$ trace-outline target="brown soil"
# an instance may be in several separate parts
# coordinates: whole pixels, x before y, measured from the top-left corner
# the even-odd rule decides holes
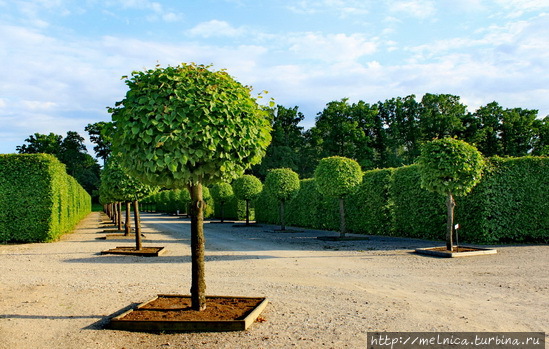
[[[150,256],[158,256],[161,251],[164,247],[142,247],[139,251],[134,247],[118,247],[100,252],[103,254],[114,254],[127,255]]]
[[[232,320],[238,320],[243,318],[254,309],[256,308],[263,299],[259,298],[243,298],[207,297],[207,308],[203,311],[196,311],[191,309],[191,301],[190,297],[180,296],[159,296],[158,298],[148,303],[144,306],[127,314],[120,320],[143,321],[159,320],[166,321],[209,321]]]

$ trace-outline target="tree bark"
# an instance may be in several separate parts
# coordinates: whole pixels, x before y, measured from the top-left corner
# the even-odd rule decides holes
[[[202,311],[206,309],[206,294],[205,271],[204,255],[205,245],[205,240],[203,228],[203,217],[204,203],[202,193],[202,184],[198,183],[190,186],[189,188],[192,206],[191,219],[191,243],[192,265],[191,306],[193,310]]]
[[[122,202],[118,202],[116,205],[117,215],[117,227],[120,232],[122,229],[122,215],[121,210],[122,212],[121,203]]]
[[[447,230],[446,243],[446,247],[448,251],[452,251],[453,244],[454,220],[454,213],[455,201],[452,194],[450,192],[447,197]]]
[[[346,226],[345,217],[344,202],[344,198],[340,198],[339,201],[340,221],[340,237],[343,238],[346,236]]]
[[[142,241],[141,236],[140,221],[139,204],[137,200],[133,200],[134,218],[135,227],[136,241],[136,250],[139,250],[138,251],[142,249]]]
[[[281,200],[280,203],[280,212],[281,226],[281,230],[286,230],[285,222],[284,201],[285,200]]]
[[[126,207],[125,224],[125,231],[124,235],[126,236],[130,235],[131,231],[131,220],[130,213],[131,215],[130,202],[128,201],[125,202]]]

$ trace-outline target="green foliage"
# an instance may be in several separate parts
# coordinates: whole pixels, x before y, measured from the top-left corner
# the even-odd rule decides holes
[[[0,242],[43,242],[56,240],[65,233],[70,232],[77,223],[91,211],[91,197],[78,183],[75,179],[66,173],[65,166],[52,155],[42,154],[0,154]]]
[[[278,169],[271,169],[268,173],[265,182],[265,190],[269,192],[273,196],[277,199],[283,201],[289,200],[299,189],[300,183],[298,174],[290,169],[286,168],[280,168]]]
[[[347,202],[347,206],[348,229],[352,232],[369,234],[374,235],[393,235],[394,219],[392,215],[392,207],[389,192],[392,184],[395,169],[387,168],[389,169],[382,169],[366,171],[363,177],[363,181],[359,186],[355,193],[349,196]]]
[[[206,65],[183,64],[175,67],[159,68],[134,73],[125,81],[129,89],[124,99],[110,110],[115,128],[113,147],[115,152],[123,154],[123,164],[130,174],[142,179],[146,183],[172,188],[183,188],[190,184],[200,183],[204,184],[227,181],[239,176],[250,166],[260,161],[271,139],[268,115],[250,95],[251,88],[238,83],[224,71],[210,71]]]
[[[110,201],[119,202],[140,200],[154,193],[158,188],[141,183],[140,181],[128,175],[121,165],[117,157],[110,157],[106,163],[101,175],[101,187],[104,189],[100,192],[112,200]]]
[[[481,182],[468,196],[457,200],[456,215],[461,226],[459,233],[464,241],[499,242],[528,242],[549,243],[549,237],[549,175],[549,158],[539,157],[504,158],[495,157],[491,159],[489,169]]]
[[[466,195],[479,182],[481,178],[484,166],[484,161],[481,154],[475,147],[470,145],[463,141],[451,138],[444,138],[425,143],[421,150],[421,154],[418,160],[421,177],[421,184],[424,188],[442,195],[452,194],[458,196]]]
[[[421,187],[421,178],[418,164],[398,168],[394,172],[391,185],[389,189],[389,197],[394,225],[393,229],[387,229],[393,231],[395,236],[419,238],[439,240],[443,238],[446,227],[446,212],[445,198],[439,194],[428,191]]]
[[[363,174],[360,165],[354,160],[338,156],[332,156],[334,157],[325,158],[320,161],[315,171],[315,182],[320,193],[324,195],[340,198],[351,194],[362,181]]]
[[[227,202],[234,195],[232,187],[229,183],[223,182],[213,184],[210,191],[212,196],[216,203],[223,204]]]
[[[256,177],[252,175],[244,175],[232,181],[232,186],[234,193],[235,197],[240,200],[252,200],[256,198],[259,193],[263,190],[263,185],[260,180]]]

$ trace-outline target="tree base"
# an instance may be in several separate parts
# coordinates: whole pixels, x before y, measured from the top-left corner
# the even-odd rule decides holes
[[[105,251],[101,251],[101,254],[109,254],[126,255],[130,255],[148,257],[156,257],[166,252],[165,251],[164,247],[144,247],[138,251],[135,247],[115,247],[117,248],[107,250]]]
[[[484,248],[471,247],[463,246],[453,246],[452,251],[447,250],[445,246],[443,247],[419,248],[415,250],[416,253],[424,255],[439,257],[447,258],[451,258],[473,256],[494,254],[498,253],[496,249]]]
[[[244,331],[255,321],[266,321],[262,318],[258,319],[260,314],[266,306],[268,302],[266,298],[235,297],[221,296],[206,296],[207,309],[203,311],[196,311],[191,309],[191,297],[183,295],[159,295],[150,301],[140,304],[135,308],[111,319],[108,328],[118,330],[149,332],[201,332],[212,331],[216,332],[227,331]]]

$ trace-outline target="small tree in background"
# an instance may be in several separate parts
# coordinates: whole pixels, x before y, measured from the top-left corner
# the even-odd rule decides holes
[[[223,182],[217,183],[212,186],[210,191],[216,205],[219,204],[220,206],[220,215],[221,213],[220,220],[222,224],[224,221],[224,205],[234,194],[232,186],[229,183]]]
[[[278,169],[273,169],[268,171],[265,181],[265,190],[279,201],[280,205],[280,211],[279,211],[281,226],[281,230],[286,230],[285,221],[284,203],[296,194],[300,187],[300,183],[298,174],[289,168],[280,168]]]
[[[139,206],[138,201],[147,197],[154,193],[158,188],[144,184],[127,174],[116,159],[111,156],[107,160],[101,175],[101,186],[105,186],[113,199],[126,202],[126,222],[125,235],[129,235],[131,226],[130,221],[130,203],[133,204],[135,227],[136,241],[136,250],[141,251],[142,247],[140,223]]]
[[[249,202],[262,192],[263,186],[260,180],[256,177],[252,175],[244,175],[238,178],[233,181],[232,186],[235,195],[237,199],[246,201],[246,226],[250,226],[249,219],[250,216],[249,211]]]
[[[192,272],[191,291],[192,309],[200,311],[206,309],[206,291],[204,257],[205,241],[203,229],[204,205],[202,186],[223,181],[229,181],[243,174],[245,170],[260,162],[271,140],[269,116],[251,95],[251,88],[241,84],[224,71],[211,71],[209,66],[190,64],[182,64],[175,67],[149,69],[142,72],[134,72],[124,80],[129,89],[124,99],[116,103],[115,108],[109,108],[114,124],[114,132],[112,141],[113,153],[121,155],[123,164],[130,174],[146,183],[172,189],[188,188],[191,198],[191,268]]]
[[[461,196],[467,195],[481,179],[485,163],[481,153],[473,146],[463,141],[451,138],[442,138],[424,144],[421,150],[421,154],[418,160],[420,167],[421,185],[428,190],[443,195],[447,196],[447,229],[446,244],[447,250],[452,251],[453,247],[454,225],[454,210],[455,204],[454,195]]]
[[[340,238],[345,238],[346,232],[344,202],[345,198],[354,191],[362,181],[363,173],[361,168],[357,161],[348,158],[336,156],[321,159],[315,170],[314,178],[318,191],[324,195],[334,197],[339,199],[340,222]]]

